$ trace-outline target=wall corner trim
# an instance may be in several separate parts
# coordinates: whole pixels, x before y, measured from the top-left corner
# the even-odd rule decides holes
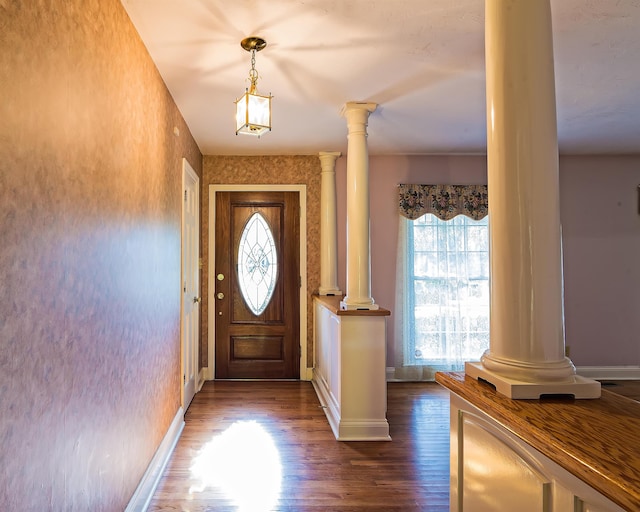
[[[204,384],[204,381],[215,380],[214,377],[214,371],[213,367],[203,367],[200,371],[201,378],[203,382],[201,383]]]
[[[184,415],[184,410],[180,406],[169,428],[147,468],[140,482],[126,508],[124,512],[145,512],[147,509],[170,457],[185,426]]]
[[[209,369],[206,367],[204,367],[200,369],[198,376],[197,388],[197,392],[200,392],[206,380],[213,380],[212,378],[208,378],[209,376]]]
[[[313,376],[314,368],[312,367],[307,367],[305,372],[302,374],[300,380],[307,381],[311,381],[313,380]]]
[[[640,366],[585,366],[576,368],[576,373],[580,376],[587,378],[598,380],[640,380]]]
[[[575,369],[578,376],[596,380],[640,380],[640,366],[580,366]],[[400,382],[404,380],[400,378],[396,378],[396,369],[393,367],[386,367],[386,378],[387,382]]]

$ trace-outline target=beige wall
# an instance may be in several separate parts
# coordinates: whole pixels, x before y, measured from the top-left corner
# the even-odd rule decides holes
[[[640,183],[640,156],[560,156],[561,219],[563,231],[566,342],[571,348],[571,358],[577,366],[640,366],[640,219],[637,188]],[[388,365],[393,367],[396,250],[398,222],[396,184],[401,183],[436,183],[469,184],[486,183],[486,156],[370,156],[372,295],[377,303],[391,310],[391,316],[387,323]],[[345,292],[346,202],[345,192],[346,160],[344,156],[337,163],[339,254],[339,284]]]
[[[307,366],[311,368],[313,361],[312,338],[312,304],[311,295],[318,292],[320,280],[320,257],[319,253],[320,233],[320,182],[321,168],[318,156],[271,156],[251,157],[229,156],[203,156],[202,223],[202,252],[203,256],[202,295],[203,299],[201,311],[202,316],[201,345],[200,358],[202,366],[207,366],[208,320],[208,266],[210,262],[209,247],[209,184],[306,184],[307,204],[307,285],[308,292],[307,319]]]
[[[181,161],[183,155],[200,174],[201,155],[119,0],[54,0],[25,2],[0,2],[0,375],[0,510],[123,510],[180,405],[180,283]]]
[[[640,201],[638,193],[640,182],[640,156],[567,156],[560,159],[561,216],[563,231],[566,342],[571,349],[570,355],[575,364],[585,366],[611,366],[640,365]]]

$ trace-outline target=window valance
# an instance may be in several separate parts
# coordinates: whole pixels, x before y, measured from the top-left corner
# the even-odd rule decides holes
[[[476,220],[484,218],[488,213],[488,197],[486,185],[435,185],[399,184],[399,213],[409,219],[414,220],[429,212],[443,220],[449,220],[461,214]]]

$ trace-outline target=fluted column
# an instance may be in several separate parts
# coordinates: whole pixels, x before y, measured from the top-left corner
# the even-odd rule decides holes
[[[551,13],[549,0],[486,0],[485,18],[488,188],[489,192],[491,296],[490,347],[478,364],[467,364],[467,373],[474,377],[481,377],[499,387],[498,382],[517,381],[541,386],[521,392],[528,396],[515,396],[512,385],[512,398],[534,398],[543,393],[573,393],[564,385],[584,384],[575,375],[575,367],[564,353],[563,281],[562,273],[558,157]],[[595,394],[593,386],[587,386],[587,394]],[[576,397],[584,392],[576,389]]]
[[[347,258],[346,277],[346,295],[341,303],[341,309],[379,309],[371,296],[370,229],[368,152],[367,141],[367,133],[368,117],[378,106],[374,103],[347,102],[342,111],[342,115],[347,119],[348,131],[347,178],[347,235],[346,254]]]
[[[337,220],[335,164],[337,159],[341,156],[341,152],[320,152],[319,157],[321,164],[321,198],[320,202],[321,216],[320,237],[321,241],[320,246],[320,272],[321,270],[319,295],[341,295],[342,293],[338,286],[337,271]]]

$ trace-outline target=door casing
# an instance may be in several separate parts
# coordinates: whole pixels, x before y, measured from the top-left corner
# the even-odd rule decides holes
[[[216,192],[292,191],[299,193],[300,217],[300,234],[299,238],[300,250],[300,273],[301,277],[300,298],[300,331],[299,335],[300,345],[300,380],[311,380],[312,374],[311,369],[307,369],[307,267],[306,263],[307,253],[306,248],[307,244],[306,233],[306,185],[302,184],[247,185],[229,184],[215,184],[209,186],[209,246],[208,277],[208,362],[208,367],[204,372],[205,380],[213,380],[215,373],[215,309],[210,306],[215,303],[215,232]]]

